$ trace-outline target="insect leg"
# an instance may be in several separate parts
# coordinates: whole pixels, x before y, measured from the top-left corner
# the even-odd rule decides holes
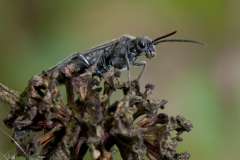
[[[130,79],[130,64],[129,59],[127,55],[127,53],[125,56],[127,63],[128,77],[129,89],[131,88]]]
[[[146,68],[147,63],[145,62],[147,61],[141,61],[139,62],[133,62],[132,65],[135,66],[142,66],[143,64],[143,69],[138,77],[138,81],[140,79],[143,73]]]
[[[47,72],[53,72],[59,70],[66,65],[72,63],[82,63],[78,61],[80,60],[79,59],[83,62],[83,66],[84,64],[87,68],[91,65],[90,64],[89,62],[81,52],[76,52],[74,53],[65,59],[54,66],[53,67],[48,69]]]
[[[89,62],[86,58],[82,53],[78,52],[78,55],[80,59],[84,62],[86,67],[90,67],[90,63]]]
[[[99,70],[98,65],[99,62],[102,57],[102,53],[101,55],[100,53],[96,61],[93,65],[93,68],[95,68],[95,72],[101,76],[102,78],[103,74],[103,71],[101,70]]]

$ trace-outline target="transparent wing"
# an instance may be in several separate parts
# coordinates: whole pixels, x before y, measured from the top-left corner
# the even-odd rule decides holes
[[[53,72],[57,70],[60,70],[62,67],[71,62],[71,63],[75,61],[78,63],[82,63],[83,67],[84,66],[84,62],[81,62],[82,61],[83,60],[79,58],[79,55],[82,54],[83,56],[88,54],[89,53],[99,50],[103,50],[104,48],[113,46],[115,44],[120,40],[118,39],[114,39],[110,41],[108,41],[106,42],[96,46],[84,51],[80,52],[76,52],[72,54],[63,60],[58,63],[54,66],[48,69],[46,72]],[[77,61],[81,61],[79,62],[78,62]]]
[[[105,47],[111,46],[115,44],[120,40],[118,39],[114,39],[109,41],[108,41],[93,47],[82,52],[80,53],[84,54],[97,50],[107,48]]]

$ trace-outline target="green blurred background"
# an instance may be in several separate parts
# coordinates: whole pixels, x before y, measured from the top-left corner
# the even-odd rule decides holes
[[[164,112],[172,116],[183,115],[193,122],[194,128],[190,133],[183,134],[184,141],[178,145],[178,152],[189,151],[193,160],[240,160],[240,140],[239,136],[240,128],[240,52],[240,21],[238,17],[240,13],[240,2],[236,0],[228,0],[194,1],[190,0],[146,1],[63,1],[14,1],[0,0],[0,82],[18,91],[22,91],[31,77],[52,66],[75,51],[81,51],[117,37],[123,34],[130,34],[134,36],[147,36],[153,39],[176,30],[179,32],[170,38],[191,39],[206,42],[208,47],[189,43],[162,43],[157,46],[157,57],[151,60],[142,57],[138,60],[146,60],[148,64],[146,71],[141,80],[142,87],[147,83],[155,83],[155,89],[152,97],[169,100]],[[12,154],[14,150],[14,145],[10,143],[10,140],[4,133],[0,132],[0,153],[5,154]],[[0,103],[0,118],[5,118],[11,106]],[[142,68],[131,68],[132,79],[137,77]],[[12,136],[12,131],[4,126],[3,121],[0,126]],[[124,71],[123,78],[127,79]]]

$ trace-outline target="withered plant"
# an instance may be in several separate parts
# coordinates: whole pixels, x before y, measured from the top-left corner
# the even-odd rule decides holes
[[[64,67],[60,72],[55,72],[51,73],[45,72],[35,77],[34,75],[23,92],[18,92],[0,84],[0,100],[11,105],[11,111],[4,120],[5,125],[13,130],[12,140],[16,145],[16,153],[11,159],[15,159],[15,155],[25,157],[26,159],[63,160],[67,159],[76,160],[83,160],[88,150],[93,160],[112,160],[117,150],[112,149],[115,144],[123,160],[140,160],[144,159],[145,155],[152,160],[188,160],[190,156],[189,152],[180,153],[176,153],[176,149],[178,142],[182,141],[181,134],[185,131],[189,132],[193,126],[191,122],[182,116],[170,117],[164,113],[159,113],[158,108],[163,109],[167,101],[154,99],[150,97],[154,88],[153,84],[146,84],[144,93],[140,91],[140,85],[138,80],[131,81],[131,87],[128,82],[121,81],[120,76],[120,72],[111,67],[101,78],[93,74],[94,66],[89,68],[82,74],[76,75],[77,68],[73,64]],[[59,76],[63,77],[66,86],[67,102],[63,101],[61,92],[57,89]],[[111,94],[117,90],[122,90],[119,100],[110,104]],[[171,131],[177,131],[177,136],[171,136]],[[105,82],[103,87],[99,87],[101,81]]]

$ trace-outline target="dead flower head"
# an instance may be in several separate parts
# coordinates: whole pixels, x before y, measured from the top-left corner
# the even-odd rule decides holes
[[[21,94],[17,102],[12,105],[12,109],[8,116],[4,119],[5,124],[14,131],[12,138],[17,142],[17,155],[24,156],[27,160],[31,157],[38,159],[83,159],[87,151],[89,151],[93,159],[104,160],[112,160],[116,151],[111,148],[116,145],[123,160],[143,160],[145,155],[152,160],[186,160],[190,158],[189,152],[180,153],[176,153],[177,144],[182,141],[181,134],[186,131],[189,132],[193,126],[191,122],[182,116],[170,117],[164,113],[159,113],[158,109],[164,109],[167,100],[157,100],[150,97],[154,88],[153,84],[146,84],[144,92],[140,92],[140,86],[137,80],[132,81],[130,88],[126,82],[122,82],[120,78],[120,73],[112,68],[100,78],[92,73],[94,69],[90,68],[83,74],[73,77],[72,72],[75,66],[67,66],[59,73],[44,73],[39,76],[34,76],[29,82],[27,87]],[[62,95],[57,87],[59,74],[65,77],[65,82],[67,97],[66,104],[62,99]],[[112,93],[117,90],[122,90],[123,92],[118,101],[110,104],[109,100]],[[171,131],[177,131],[177,136],[171,136]],[[104,81],[104,87],[99,87],[101,81]],[[138,119],[141,115],[142,119]]]

